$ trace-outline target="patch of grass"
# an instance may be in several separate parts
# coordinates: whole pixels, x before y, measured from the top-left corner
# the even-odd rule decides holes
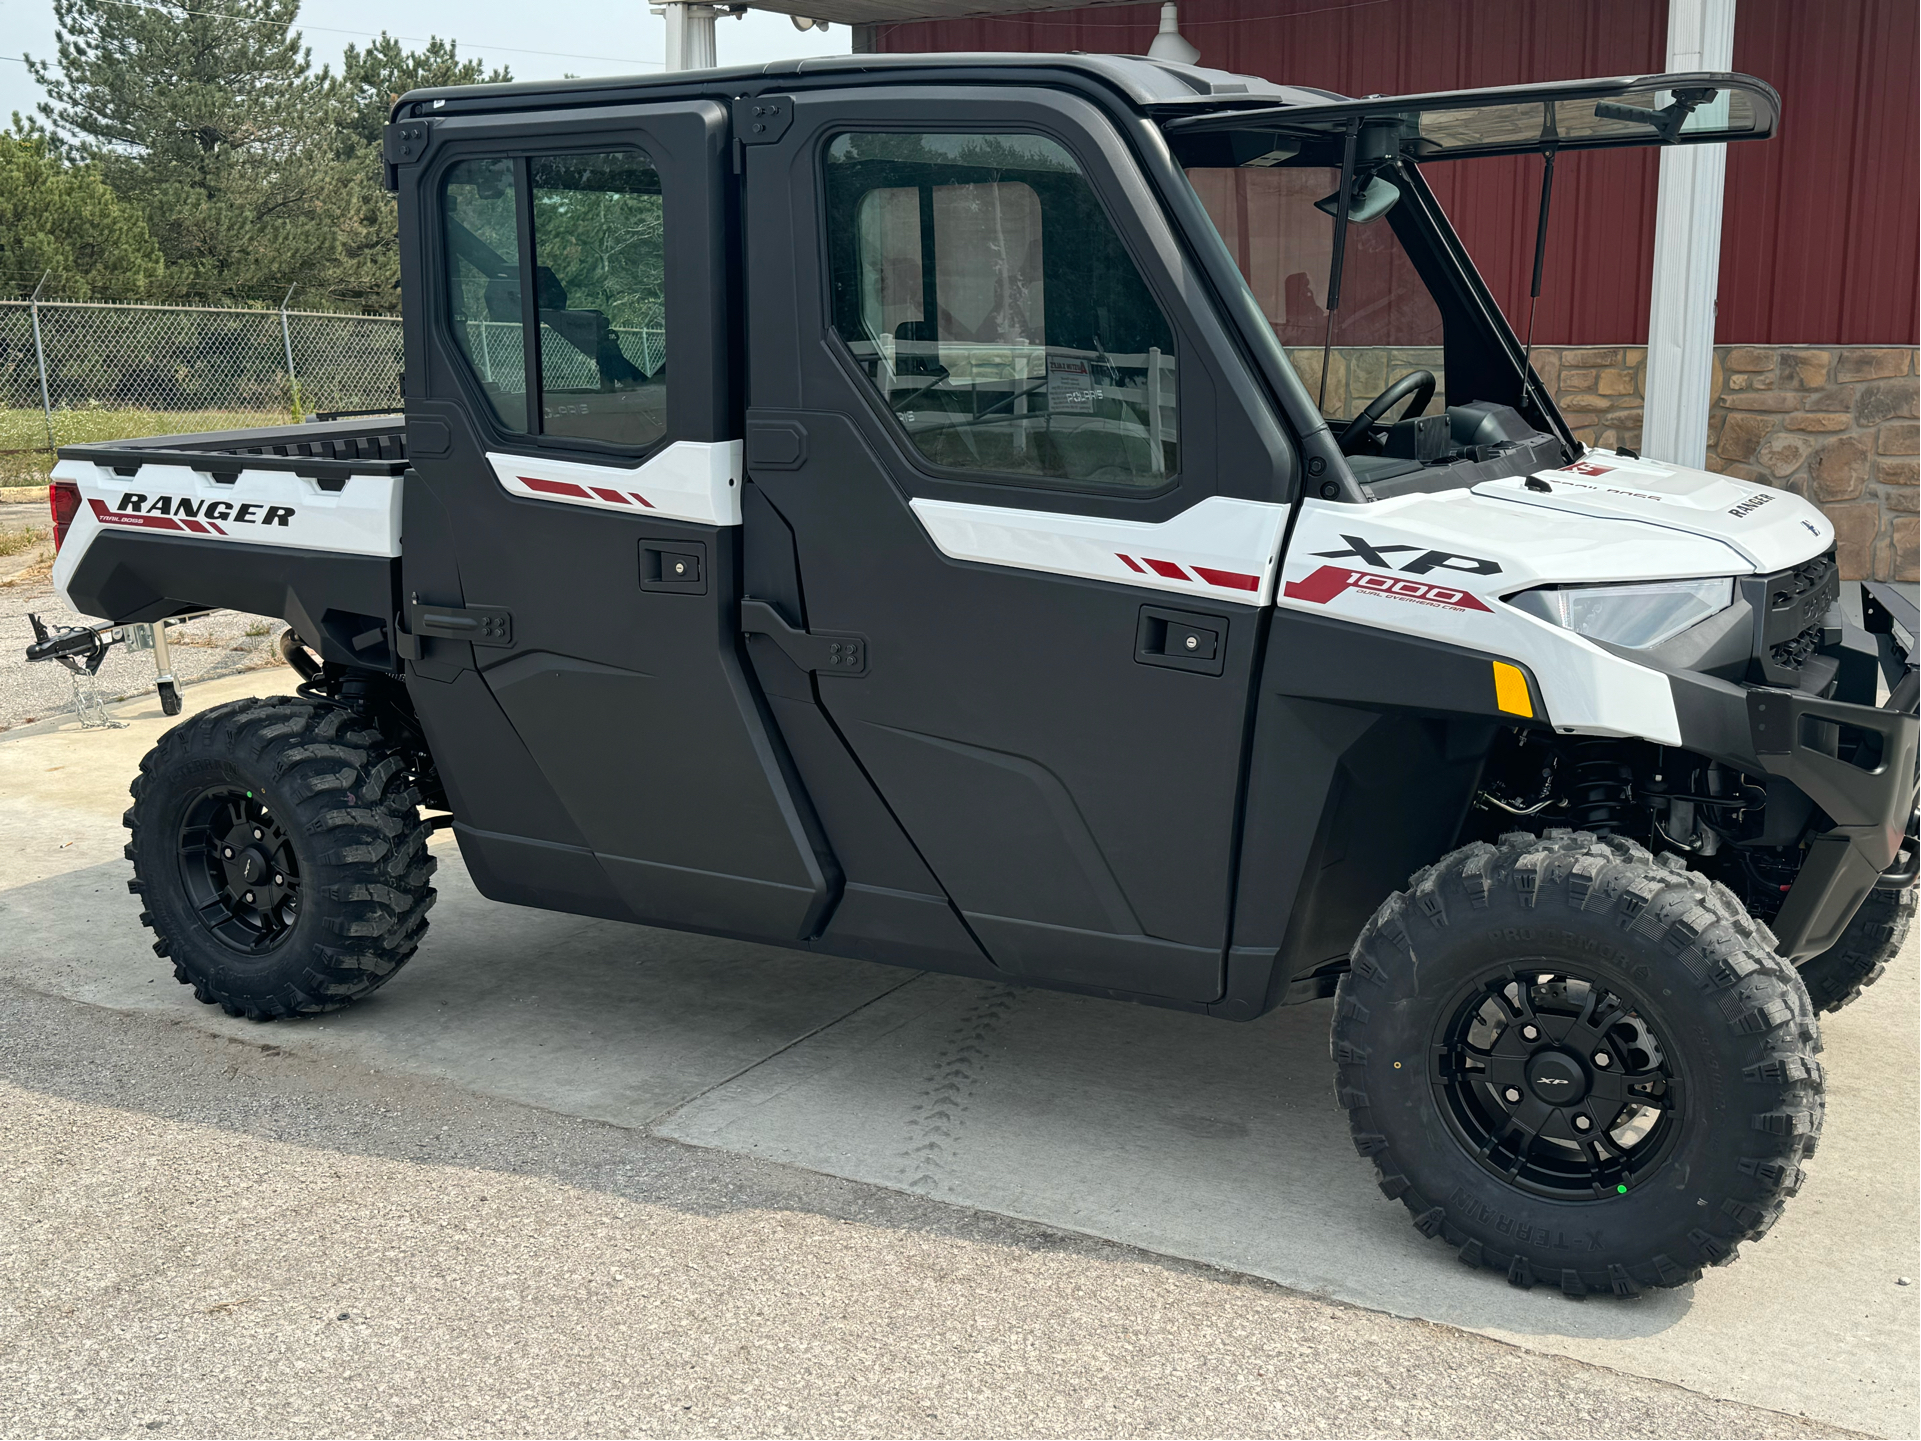
[[[18,554],[41,543],[48,538],[48,533],[45,529],[29,526],[18,529],[0,531],[0,557]]]
[[[165,411],[87,407],[54,412],[54,440],[59,445],[125,440],[157,435],[257,428],[287,423],[287,411],[279,409],[270,412],[225,410]],[[0,409],[0,453],[0,469],[0,487],[46,484],[54,459],[47,446],[47,423],[40,409]]]
[[[271,633],[272,627],[264,622],[256,622],[248,626],[244,633],[248,637],[262,637]]]

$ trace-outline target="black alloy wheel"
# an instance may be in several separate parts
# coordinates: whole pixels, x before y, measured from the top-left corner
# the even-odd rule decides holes
[[[188,807],[179,830],[178,853],[182,883],[192,908],[205,927],[226,944],[250,956],[270,951],[286,941],[298,919],[300,902],[300,862],[291,838],[265,803],[250,790],[228,786],[210,788]]]
[[[1573,1296],[1685,1285],[1763,1236],[1802,1183],[1825,1114],[1816,1015],[1797,974],[1733,894],[1671,856],[1655,857],[1625,838],[1556,829],[1465,846],[1414,874],[1361,931],[1337,989],[1331,1041],[1339,1102],[1348,1112],[1355,1147],[1372,1162],[1382,1193],[1404,1205],[1418,1230],[1453,1247],[1463,1264],[1500,1270],[1517,1287],[1546,1282]]]
[[[1623,1195],[1650,1178],[1668,1154],[1677,1132],[1684,1091],[1670,1055],[1634,998],[1611,990],[1593,979],[1536,963],[1503,968],[1472,986],[1444,1024],[1434,1049],[1433,1087],[1453,1134],[1484,1169],[1509,1185],[1550,1199],[1576,1201]]]
[[[203,712],[168,731],[142,761],[125,818],[134,873],[128,889],[144,901],[140,921],[154,932],[153,948],[197,999],[236,1016],[265,1020],[329,1012],[374,993],[414,955],[426,930],[435,861],[427,846],[432,827],[420,817],[415,755],[372,718],[324,698],[272,697],[234,701]]]

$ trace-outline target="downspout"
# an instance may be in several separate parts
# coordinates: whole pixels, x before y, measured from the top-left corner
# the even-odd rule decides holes
[[[1642,454],[1693,468],[1705,464],[1712,381],[1726,155],[1725,144],[1662,147],[1648,339]],[[1736,0],[1669,0],[1667,72],[1731,71]]]

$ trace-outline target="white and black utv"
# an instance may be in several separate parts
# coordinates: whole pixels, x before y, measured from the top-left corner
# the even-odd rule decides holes
[[[985,55],[846,59],[664,77],[416,92],[397,103],[385,150],[404,240],[405,416],[65,449],[56,473],[57,581],[77,610],[123,624],[219,605],[286,618],[299,696],[217,706],[168,733],[134,782],[129,854],[156,947],[200,999],[261,1020],[328,1011],[386,983],[420,944],[432,898],[429,829],[450,823],[478,889],[496,900],[1182,1008],[1236,1020],[1331,996],[1338,1095],[1386,1193],[1469,1262],[1580,1294],[1679,1285],[1764,1233],[1800,1182],[1823,1119],[1816,1008],[1846,1001],[1892,954],[1913,907],[1917,725],[1912,606],[1889,592],[1842,594],[1829,521],[1799,496],[1576,443],[1435,201],[1423,169],[1457,158],[1766,138],[1777,122],[1774,92],[1741,75],[1654,76],[1367,101],[1137,58]],[[1377,364],[1379,397],[1330,422],[1301,378]]]

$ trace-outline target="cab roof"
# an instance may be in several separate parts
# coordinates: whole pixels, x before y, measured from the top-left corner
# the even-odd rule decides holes
[[[417,89],[396,100],[391,116],[528,110],[627,103],[692,95],[735,97],[785,89],[912,83],[952,84],[991,79],[1042,79],[1049,73],[1102,87],[1141,111],[1219,110],[1235,106],[1312,105],[1345,98],[1325,90],[1276,84],[1262,78],[1132,56],[1071,53],[983,52],[908,55],[876,54],[822,57],[655,75],[554,80]]]

